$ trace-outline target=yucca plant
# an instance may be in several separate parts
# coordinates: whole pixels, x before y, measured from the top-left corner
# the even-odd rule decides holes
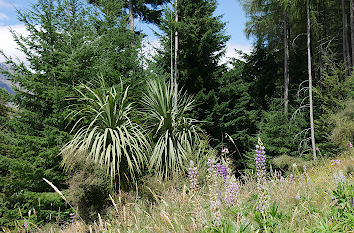
[[[174,80],[167,83],[163,80],[157,79],[148,81],[146,92],[142,101],[146,118],[146,124],[153,134],[155,142],[149,164],[150,171],[154,168],[154,172],[166,178],[174,175],[186,169],[191,155],[193,155],[194,150],[200,139],[199,135],[200,129],[196,126],[197,120],[187,117],[187,113],[193,109],[194,105],[192,96],[189,96],[178,89],[178,85]]]
[[[115,190],[121,189],[126,190],[129,185],[142,170],[147,161],[147,155],[150,150],[150,146],[145,136],[142,128],[131,120],[132,104],[127,100],[128,92],[128,88],[125,88],[121,85],[107,88],[102,80],[100,88],[94,89],[82,84],[77,90],[79,97],[75,98],[77,108],[72,111],[71,116],[73,118],[82,117],[73,125],[73,130],[79,129],[71,140],[62,148],[61,153],[63,160],[62,165],[68,169],[72,169],[76,161],[88,159],[92,160],[106,169],[111,178],[112,184],[114,183]],[[81,124],[84,120],[88,124]],[[76,125],[84,125],[80,128]]]

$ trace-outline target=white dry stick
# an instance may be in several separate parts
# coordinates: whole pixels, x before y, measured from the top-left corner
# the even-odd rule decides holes
[[[45,182],[49,184],[55,191],[56,192],[58,193],[65,202],[71,206],[65,197],[59,189],[52,183],[48,180],[44,178],[42,178]]]
[[[77,216],[81,219],[82,222],[83,220],[78,213],[78,212],[68,201],[60,190],[51,182],[45,178],[42,178],[43,180],[53,188],[55,192],[59,194],[62,199],[75,211]]]

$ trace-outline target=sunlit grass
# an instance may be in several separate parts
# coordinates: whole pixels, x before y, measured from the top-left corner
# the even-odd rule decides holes
[[[255,205],[256,181],[253,174],[247,174],[239,182],[239,191],[237,205],[228,207],[223,201],[220,207],[223,225],[217,228],[213,224],[213,216],[207,183],[201,180],[201,185],[198,192],[190,192],[188,177],[176,177],[172,180],[162,181],[156,177],[146,177],[144,184],[139,187],[138,193],[130,192],[124,201],[118,197],[114,200],[115,207],[110,208],[104,216],[100,216],[96,222],[89,224],[78,221],[61,226],[55,225],[48,225],[40,229],[42,232],[164,232],[242,232],[242,227],[248,226],[244,232],[261,232],[255,220]],[[267,228],[265,232],[311,232],[314,227],[330,228],[334,224],[325,218],[330,215],[330,208],[333,204],[332,195],[337,186],[334,181],[333,174],[342,170],[346,176],[347,182],[353,184],[353,179],[351,171],[354,162],[354,152],[348,152],[337,158],[341,163],[334,163],[327,159],[323,159],[306,167],[309,180],[301,177],[302,168],[294,169],[294,180],[286,177],[283,182],[274,174],[269,174],[267,186],[270,206],[275,202],[278,207],[279,216],[273,220],[275,224],[273,228]],[[196,199],[200,204],[200,208],[196,209]],[[231,224],[234,228],[226,228],[227,224]],[[222,181],[217,188],[221,190]]]

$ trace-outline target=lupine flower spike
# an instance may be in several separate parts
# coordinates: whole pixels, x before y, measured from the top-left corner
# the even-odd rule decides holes
[[[72,223],[76,221],[77,220],[77,216],[76,218],[75,213],[70,213],[69,216],[70,214],[70,219]]]
[[[236,178],[233,176],[229,176],[227,181],[226,184],[225,201],[228,205],[235,205],[237,201],[237,197],[239,190],[238,183],[237,185]]]
[[[217,163],[216,166],[218,174],[222,177],[223,177],[224,181],[225,183],[227,178],[227,177],[229,174],[227,170],[228,170],[227,166],[225,164]]]
[[[221,223],[220,203],[219,197],[218,199],[217,196],[217,180],[218,176],[216,167],[215,163],[216,163],[215,159],[211,158],[213,159],[208,159],[208,167],[209,165],[208,171],[209,195],[212,212],[214,219],[214,225],[218,227]]]
[[[266,161],[265,148],[260,138],[258,140],[258,145],[256,145],[256,159],[255,157],[256,165],[257,186],[258,196],[258,201],[257,210],[258,210],[263,214],[264,214],[267,208],[268,204],[267,205],[268,195],[266,185],[266,167],[265,163]]]
[[[194,162],[192,161],[190,161],[189,174],[190,184],[191,190],[196,191],[198,190],[198,172],[197,167],[194,166]]]
[[[192,195],[197,193],[199,188],[198,175],[198,170],[193,161],[190,161],[190,165],[188,175],[189,173],[190,186]],[[194,217],[195,219],[197,224],[199,223],[203,225],[204,223],[204,215],[201,210],[202,210],[199,200],[200,199],[196,196],[194,196],[193,201],[193,203],[195,207],[195,213]]]

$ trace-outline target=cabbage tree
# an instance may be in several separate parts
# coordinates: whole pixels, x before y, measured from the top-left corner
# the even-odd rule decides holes
[[[185,169],[189,162],[190,157],[194,154],[195,147],[198,145],[200,138],[199,136],[200,130],[196,125],[197,121],[187,116],[187,113],[193,109],[194,105],[193,98],[180,90],[178,90],[178,84],[174,81],[167,82],[157,79],[155,80],[150,80],[147,84],[146,92],[142,101],[146,118],[146,124],[148,128],[152,133],[155,142],[149,162],[149,168],[165,178],[176,174]]]
[[[125,190],[129,187],[129,183],[135,180],[136,174],[140,174],[147,161],[147,155],[150,150],[150,146],[146,138],[142,128],[131,120],[132,110],[132,104],[128,100],[128,88],[123,88],[122,85],[108,88],[102,81],[102,87],[95,89],[89,87],[85,85],[80,86],[77,90],[79,97],[75,98],[77,108],[73,110],[71,114],[75,118],[81,117],[76,123],[73,128],[74,131],[79,128],[71,140],[62,149],[61,153],[63,157],[62,165],[68,169],[73,168],[75,161],[88,159],[93,161],[107,170],[107,172],[115,186],[116,191],[120,188]],[[80,128],[75,126],[81,125]]]

